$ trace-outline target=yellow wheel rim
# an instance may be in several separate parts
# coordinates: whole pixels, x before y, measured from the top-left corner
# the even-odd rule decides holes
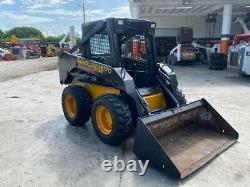
[[[103,134],[108,135],[112,132],[112,118],[110,113],[107,107],[106,107],[102,105],[100,106],[98,106],[96,110],[96,122],[98,126],[99,129]]]
[[[76,116],[77,112],[76,102],[73,96],[71,95],[66,95],[65,98],[64,102],[67,113],[68,114],[70,118],[74,118]]]

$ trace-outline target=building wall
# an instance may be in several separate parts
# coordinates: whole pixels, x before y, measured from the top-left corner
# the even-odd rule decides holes
[[[143,19],[147,19],[153,21],[155,21],[157,24],[158,31],[156,31],[156,36],[173,36],[176,32],[178,27],[192,27],[194,30],[194,36],[195,38],[199,38],[208,37],[208,33],[206,37],[206,29],[205,16],[199,16],[195,17],[193,16],[185,17],[181,16],[178,16],[174,17],[143,17]],[[215,36],[213,37],[219,37],[221,36],[222,16],[218,16],[216,25],[215,30]],[[241,33],[242,32],[241,27],[240,25],[232,23],[231,32],[231,34]]]

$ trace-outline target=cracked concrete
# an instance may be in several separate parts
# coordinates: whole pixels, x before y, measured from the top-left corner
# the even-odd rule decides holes
[[[153,168],[149,168],[145,176],[140,176],[136,173],[125,172],[121,173],[109,172],[105,173],[101,168],[101,162],[106,159],[112,160],[116,156],[125,161],[136,158],[132,151],[133,137],[131,137],[120,146],[114,147],[103,144],[95,135],[90,122],[79,128],[69,126],[63,115],[61,108],[61,93],[64,87],[59,84],[58,70],[40,72],[13,79],[7,79],[0,83],[1,90],[0,95],[1,104],[0,111],[0,140],[1,144],[0,155],[0,187],[22,187],[79,186],[119,186],[123,187],[128,186],[192,186],[249,186],[250,178],[250,158],[249,137],[250,107],[249,103],[250,97],[250,78],[245,78],[230,70],[220,71],[209,71],[206,66],[199,65],[195,66],[174,67],[181,86],[189,102],[205,97],[240,134],[239,142],[187,179],[178,181]]]

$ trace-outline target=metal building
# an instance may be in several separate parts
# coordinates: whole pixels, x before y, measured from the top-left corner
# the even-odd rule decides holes
[[[174,46],[177,29],[181,27],[193,27],[194,38],[199,39],[205,39],[210,38],[216,40],[221,40],[221,52],[227,53],[230,37],[237,33],[242,33],[242,27],[238,24],[234,24],[233,20],[239,16],[246,16],[249,11],[250,13],[250,0],[129,0],[131,13],[133,18],[140,18],[155,21],[157,24],[156,36],[157,44],[160,47],[158,51],[159,55],[166,55],[169,51],[170,48]],[[217,15],[215,24],[207,22],[208,14]]]

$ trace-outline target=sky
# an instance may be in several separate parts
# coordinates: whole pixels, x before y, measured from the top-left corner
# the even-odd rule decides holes
[[[76,27],[76,31],[79,33],[81,32],[81,23],[83,23],[83,13],[82,9],[83,0],[0,0],[0,30],[6,31],[14,27],[19,26],[31,26],[37,28],[41,30],[45,36],[50,35],[54,36],[64,34],[68,32],[70,24]],[[131,17],[128,0],[84,0],[85,4],[86,16],[86,21],[91,21],[108,17]]]

